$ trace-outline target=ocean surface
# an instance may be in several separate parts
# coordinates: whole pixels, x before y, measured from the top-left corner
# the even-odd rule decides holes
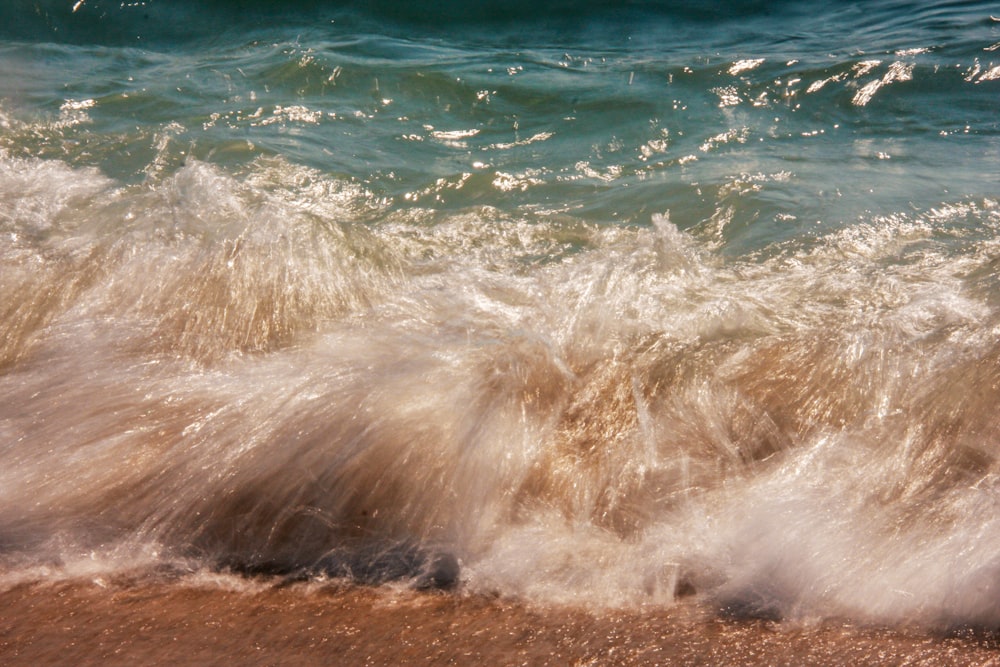
[[[0,586],[66,579],[276,576],[458,591],[591,609],[668,607],[680,599],[729,614],[804,621],[835,618],[892,625],[1000,627],[1000,5],[976,1],[498,2],[352,2],[16,0],[0,5]]]

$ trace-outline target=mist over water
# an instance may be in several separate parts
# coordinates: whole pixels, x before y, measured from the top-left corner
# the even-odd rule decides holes
[[[835,2],[817,15],[791,3],[663,10],[636,3],[620,10],[598,3],[524,17],[446,5],[438,19],[318,2],[298,7],[146,2],[145,9],[52,1],[6,11],[25,28],[0,35],[0,286],[0,558],[5,586],[25,579],[175,569],[395,581],[599,608],[670,604],[682,597],[735,614],[994,627],[1000,622],[1000,422],[1000,318],[996,263],[1000,250],[1000,24],[986,3],[919,3],[918,7]]]

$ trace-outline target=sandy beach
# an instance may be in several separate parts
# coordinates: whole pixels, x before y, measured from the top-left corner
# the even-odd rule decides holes
[[[518,602],[450,593],[397,591],[343,585],[266,587],[250,592],[174,584],[136,584],[80,583],[24,584],[0,594],[0,658],[5,665],[146,665],[171,664],[312,665],[486,664],[497,665],[860,665],[1000,665],[1000,642],[997,637],[963,632],[940,634],[863,627],[832,622],[806,627],[755,619],[725,619],[686,602],[672,608],[592,614],[582,610],[532,607]]]

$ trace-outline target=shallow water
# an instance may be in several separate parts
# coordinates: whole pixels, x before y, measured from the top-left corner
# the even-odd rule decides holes
[[[358,6],[338,3],[115,3],[38,1],[0,8],[0,524],[5,584],[146,569],[214,570],[392,581],[596,608],[668,607],[680,597],[732,613],[787,619],[837,618],[939,627],[996,626],[1000,618],[999,462],[1000,316],[995,264],[1000,252],[1000,22],[990,3],[834,3],[821,10],[790,2],[674,6],[558,4],[540,12],[525,5]]]

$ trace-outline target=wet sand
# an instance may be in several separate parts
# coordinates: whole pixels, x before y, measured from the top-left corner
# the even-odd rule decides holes
[[[805,627],[754,619],[731,619],[709,614],[692,603],[665,609],[592,614],[582,610],[536,608],[517,602],[447,593],[402,592],[343,585],[268,587],[252,592],[168,583],[120,585],[90,583],[25,583],[0,594],[0,661],[5,665],[148,665],[165,664],[316,665],[484,664],[497,665],[836,665],[853,664],[904,665],[1000,665],[1000,639],[971,633],[934,634],[920,631],[868,628],[836,623]]]

